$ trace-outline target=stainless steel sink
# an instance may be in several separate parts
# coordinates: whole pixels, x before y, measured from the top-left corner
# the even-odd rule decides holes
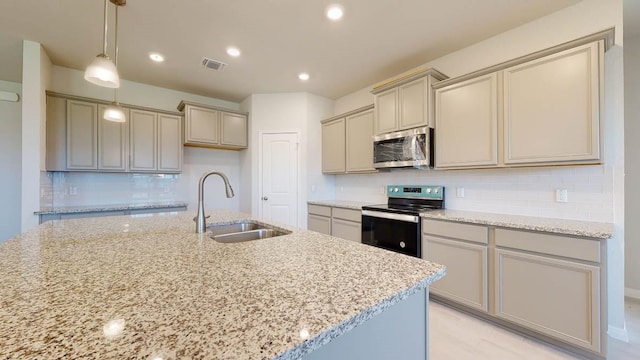
[[[207,229],[210,237],[218,242],[225,243],[243,242],[279,236],[287,235],[291,233],[290,231],[282,229],[276,229],[266,225],[251,221],[237,222],[239,223],[209,226]]]
[[[209,226],[207,229],[212,237],[215,236],[225,234],[243,232],[252,230],[263,229],[267,227],[253,222],[240,222],[238,223]]]
[[[272,229],[262,229],[251,230],[240,232],[223,234],[219,235],[211,236],[215,241],[223,243],[230,243],[251,241],[261,239],[274,237],[286,235],[292,233],[288,231],[283,231]]]

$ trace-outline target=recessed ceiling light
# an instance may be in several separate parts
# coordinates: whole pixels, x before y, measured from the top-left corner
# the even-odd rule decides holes
[[[298,78],[303,81],[305,81],[309,79],[310,77],[308,73],[303,73],[305,72],[298,74]]]
[[[233,57],[237,57],[240,56],[241,53],[240,50],[234,47],[228,47],[227,50],[227,54]]]
[[[342,18],[343,14],[343,10],[342,6],[338,5],[332,5],[327,9],[326,14],[326,16],[331,20],[336,21]]]
[[[165,57],[158,53],[150,53],[149,56],[150,59],[156,62],[163,62]]]

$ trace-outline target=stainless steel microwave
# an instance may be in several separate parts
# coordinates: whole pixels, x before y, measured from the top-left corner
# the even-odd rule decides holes
[[[375,168],[393,168],[412,167],[421,168],[433,166],[433,129],[428,127],[422,127],[396,132],[378,135],[373,137],[373,162]]]

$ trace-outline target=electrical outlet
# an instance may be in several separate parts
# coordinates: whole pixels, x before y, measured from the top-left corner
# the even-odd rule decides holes
[[[77,187],[72,187],[74,186],[70,187],[69,188],[69,194],[72,195],[77,195]]]
[[[556,202],[559,202],[564,203],[568,202],[568,193],[567,189],[556,189]]]
[[[456,197],[460,198],[464,198],[465,194],[465,190],[464,187],[457,187],[456,190]]]

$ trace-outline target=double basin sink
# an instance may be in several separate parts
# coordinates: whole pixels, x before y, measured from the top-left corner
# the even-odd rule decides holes
[[[207,227],[207,231],[210,237],[214,240],[221,243],[231,243],[251,241],[255,240],[287,235],[291,233],[291,231],[279,229],[252,221],[245,221],[236,223],[220,225],[212,225]]]

